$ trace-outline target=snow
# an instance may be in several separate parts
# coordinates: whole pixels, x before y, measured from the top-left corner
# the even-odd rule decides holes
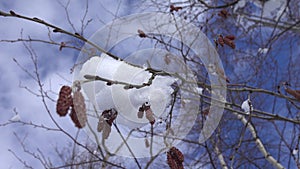
[[[268,48],[259,48],[258,51],[258,53],[262,54],[266,54],[269,50]]]
[[[10,120],[10,121],[15,122],[22,120],[21,119],[20,115],[18,114],[14,115]]]
[[[269,0],[265,2],[263,8],[263,17],[269,18],[273,18],[277,21],[282,13],[284,12],[286,5],[287,2],[284,0]]]
[[[242,104],[241,107],[244,111],[247,115],[248,114],[250,113],[251,110],[252,112],[252,107],[250,99],[245,100]]]
[[[241,8],[245,7],[246,3],[246,0],[240,0],[234,7],[233,11],[235,12],[240,8]]]
[[[295,157],[298,153],[298,149],[296,147],[295,149],[293,149],[292,153]]]
[[[171,100],[171,95],[174,90],[170,87],[175,81],[175,79],[169,76],[156,76],[151,85],[143,87],[139,89],[134,88],[130,89],[124,89],[124,85],[120,84],[114,84],[110,86],[106,85],[106,82],[100,81],[87,82],[82,85],[84,91],[91,102],[94,103],[99,110],[103,110],[115,108],[127,118],[135,121],[137,120],[136,113],[141,105],[146,102],[150,103],[155,114],[157,115],[165,109]],[[114,59],[103,53],[101,56],[94,56],[84,63],[79,76],[84,80],[84,75],[95,75],[113,81],[124,82],[129,84],[140,85],[144,83],[147,83],[152,74],[144,68],[133,66],[125,62]]]

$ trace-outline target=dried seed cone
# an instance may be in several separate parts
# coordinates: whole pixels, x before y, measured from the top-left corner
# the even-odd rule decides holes
[[[75,124],[76,127],[81,128],[85,126],[87,121],[86,107],[85,105],[84,98],[80,91],[75,91],[73,94],[73,102],[72,113],[71,118]],[[77,119],[76,121],[75,119],[75,115]],[[73,119],[74,117],[74,121]]]
[[[167,152],[167,162],[170,168],[173,169],[182,169],[184,168],[182,162],[183,164],[184,158],[183,154],[177,149],[178,148],[173,147]]]
[[[61,88],[59,93],[59,97],[57,101],[56,110],[60,117],[61,116],[65,116],[68,112],[68,111],[72,104],[72,98],[71,94],[72,90],[71,87],[67,86],[62,86],[62,88]]]

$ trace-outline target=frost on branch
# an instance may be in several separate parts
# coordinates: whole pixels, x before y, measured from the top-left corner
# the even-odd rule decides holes
[[[15,122],[22,120],[21,119],[20,115],[18,114],[14,115],[10,120],[10,121]]]

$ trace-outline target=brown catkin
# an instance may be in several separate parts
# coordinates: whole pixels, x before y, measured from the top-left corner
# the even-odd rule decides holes
[[[100,116],[98,124],[97,129],[98,132],[102,132],[102,135],[103,139],[107,139],[109,136],[111,132],[111,127],[118,114],[118,113],[114,108],[112,109],[105,110],[101,113],[103,114]]]
[[[66,116],[66,113],[67,115],[69,109],[72,105],[72,98],[71,94],[72,90],[71,87],[67,86],[62,86],[59,93],[59,97],[57,101],[56,110],[56,111],[59,115],[60,116]]]
[[[171,169],[182,169],[184,168],[182,162],[183,164],[184,158],[184,157],[180,150],[176,149],[178,148],[172,147],[167,153],[167,160],[168,164]]]
[[[155,119],[151,108],[147,109],[145,109],[146,113],[146,117],[152,126],[155,122]]]
[[[102,117],[104,116],[100,116],[97,127],[97,131],[100,132],[103,130],[104,126],[105,119]]]
[[[143,118],[144,113],[144,109],[143,106],[139,108],[137,115],[138,118]]]
[[[83,127],[80,123],[78,119],[77,115],[73,106],[72,106],[70,115],[71,119],[75,125],[76,127],[81,128]]]
[[[72,113],[71,118],[75,124],[76,127],[81,128],[85,126],[87,121],[87,119],[86,108],[84,98],[81,92],[79,91],[75,91],[73,94],[73,102]],[[74,119],[78,118],[77,119],[77,120]]]
[[[103,124],[105,124],[103,126],[102,137],[105,139],[107,139],[109,136],[111,132],[111,127],[105,120]]]

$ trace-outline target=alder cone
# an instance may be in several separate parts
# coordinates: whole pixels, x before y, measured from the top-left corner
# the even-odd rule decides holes
[[[83,128],[86,124],[87,120],[86,108],[83,95],[82,94],[80,91],[75,91],[73,95],[73,102],[72,111],[70,115],[72,120],[75,124],[75,126],[79,128]]]
[[[67,115],[69,109],[72,105],[73,100],[72,99],[71,93],[72,91],[71,87],[67,86],[62,86],[59,93],[59,97],[57,101],[56,110],[56,111],[59,115],[60,116],[66,116],[66,113]]]
[[[182,162],[183,164],[184,158],[183,154],[177,149],[178,148],[173,147],[167,152],[167,162],[170,168],[173,169],[182,169],[184,168]]]

